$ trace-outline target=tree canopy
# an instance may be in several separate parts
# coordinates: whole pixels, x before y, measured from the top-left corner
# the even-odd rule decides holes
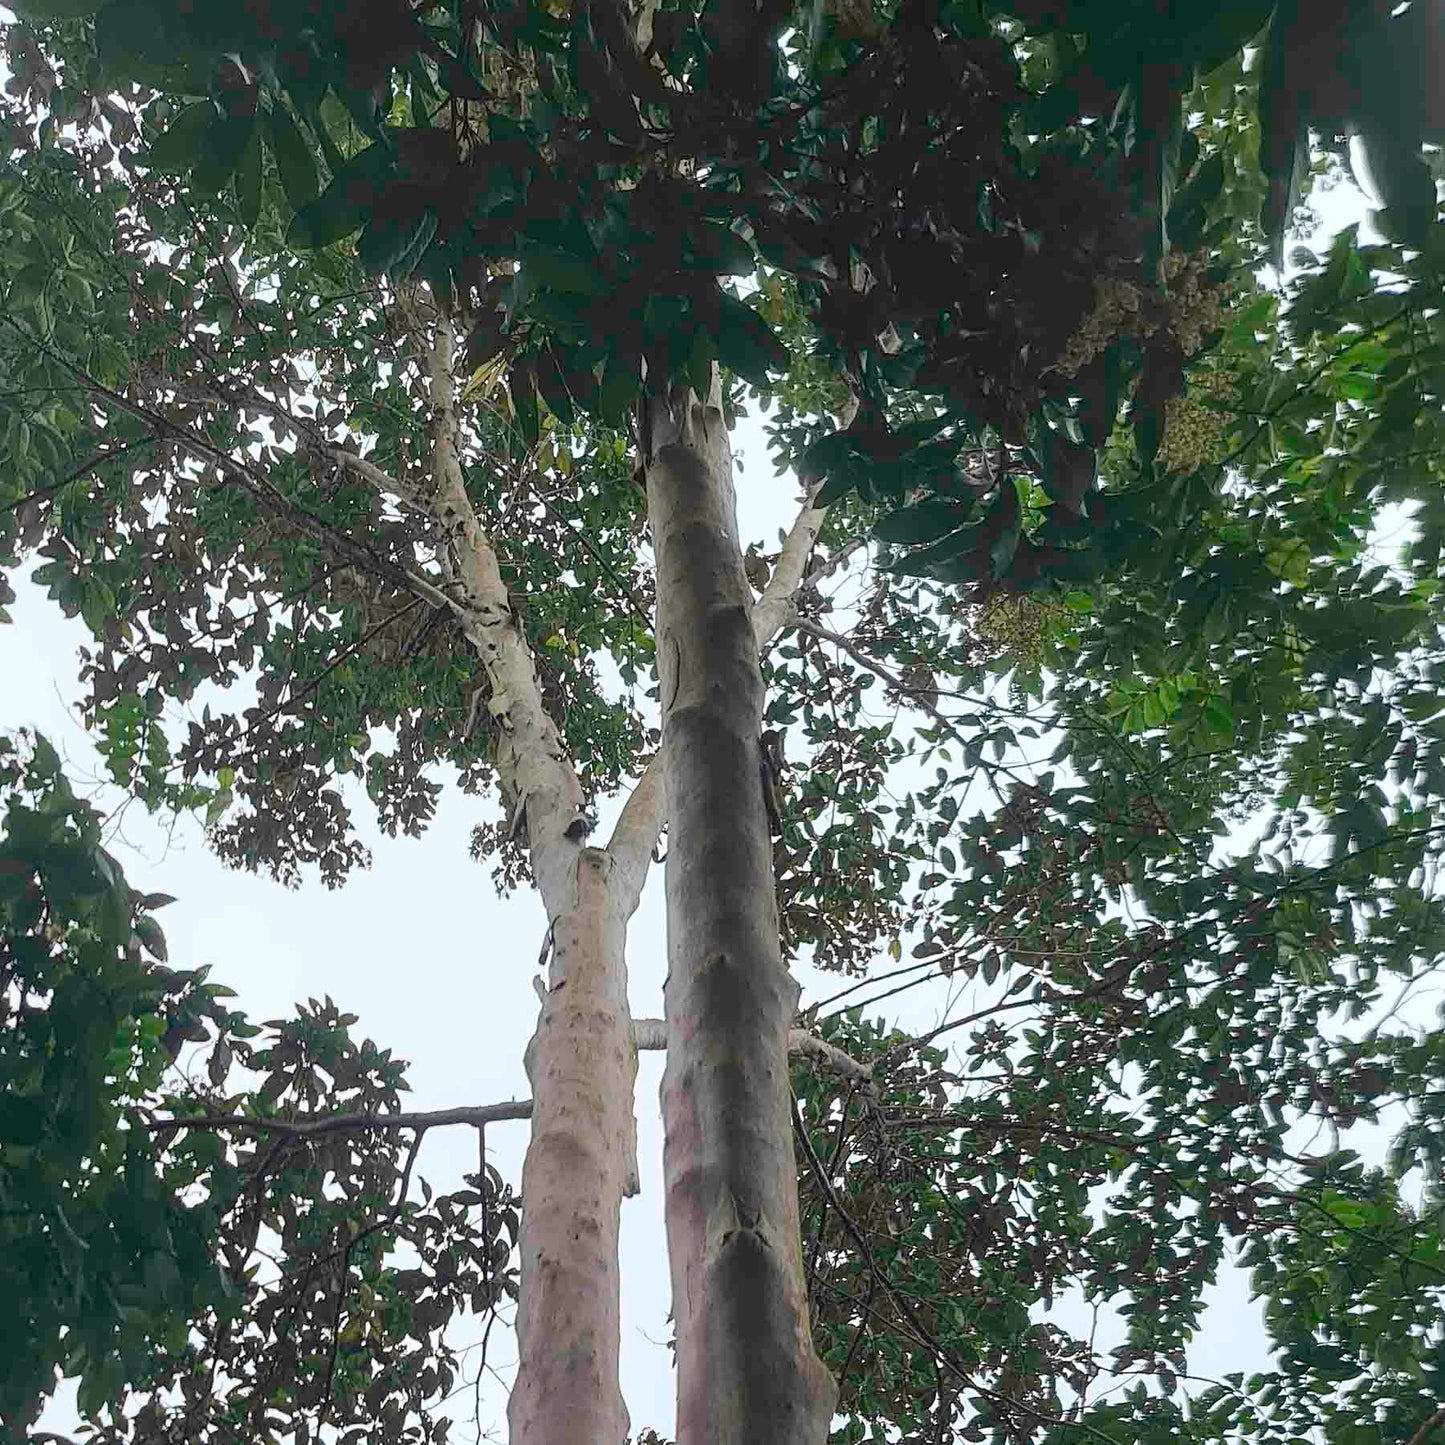
[[[1439,1028],[1392,1012],[1435,973],[1442,920],[1433,885],[1441,803],[1438,237],[1414,193],[1427,97],[1399,86],[1388,128],[1368,44],[1351,98],[1305,85],[1329,30],[1282,8],[1155,22],[1155,7],[1041,7],[1006,24],[966,7],[819,14],[773,43],[791,17],[656,9],[630,30],[605,6],[414,10],[140,6],[114,0],[93,18],[11,30],[10,147],[0,188],[0,545],[91,630],[85,701],[116,782],[157,807],[200,809],[223,857],[295,881],[312,869],[334,884],[365,860],[349,821],[363,794],[391,832],[424,827],[447,764],[464,789],[508,778],[506,700],[478,669],[453,609],[446,522],[421,503],[437,434],[423,337],[471,338],[457,381],[464,491],[486,529],[551,722],[578,770],[584,811],[643,771],[655,746],[653,572],[628,435],[628,402],[645,382],[731,372],[730,408],[769,401],[776,448],[831,502],[786,631],[764,656],[769,725],[786,740],[774,856],[784,948],[849,976],[849,994],[804,1021],[871,1075],[795,1059],[800,1204],[813,1331],[840,1385],[838,1440],[949,1437],[1011,1441],[1408,1441],[1440,1405]],[[102,1438],[440,1438],[456,1364],[441,1333],[460,1308],[489,1312],[510,1289],[517,1202],[496,1176],[419,1204],[408,1192],[419,1124],[396,1123],[401,1069],[327,1000],[257,1033],[204,978],[169,970],[152,900],[133,898],[42,743],[4,754],[1,1216],[23,1334],[0,1407],[18,1439],[58,1368],[76,1374]],[[1362,133],[1394,239],[1368,246],[1347,230],[1280,292],[1252,278],[1289,211],[1300,126]],[[1188,1379],[1204,1291],[1233,1246],[1251,1269],[1278,1355],[1248,1378]],[[891,989],[941,977],[971,986],[957,1035],[910,1039],[873,1017]],[[1120,1307],[1128,1335],[1110,1359],[1049,1321],[1044,1306],[1069,1295]],[[476,834],[505,887],[530,880],[524,808]],[[1368,1168],[1339,1132],[1405,1110],[1389,1158]],[[185,1040],[208,1048],[208,1083],[181,1088],[164,1067]],[[1393,505],[1412,519],[1406,554],[1381,558],[1371,536]],[[248,1274],[262,1229],[283,1244],[277,1274]],[[1251,155],[1255,84],[1266,86],[1264,168]],[[1392,46],[1428,10],[1367,21]],[[756,557],[758,592],[785,566],[787,548]],[[1269,20],[1264,62],[1246,72],[1239,52]],[[297,1343],[294,1369],[273,1375],[281,1336]]]

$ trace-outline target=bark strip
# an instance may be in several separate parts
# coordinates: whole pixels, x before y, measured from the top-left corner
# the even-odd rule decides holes
[[[663,706],[663,777],[669,835],[666,877],[669,970],[664,996],[668,1051],[662,1086],[667,1227],[677,1339],[678,1445],[823,1445],[837,1391],[812,1346],[800,1247],[787,1052],[799,988],[781,962],[769,836],[760,774],[763,689],[748,586],[737,536],[729,443],[718,400],[680,390],[648,400],[643,420],[643,447],[657,567],[659,671]]]

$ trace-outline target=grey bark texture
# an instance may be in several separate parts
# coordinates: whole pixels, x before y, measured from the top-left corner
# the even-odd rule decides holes
[[[666,1212],[677,1342],[677,1445],[824,1445],[837,1390],[812,1346],[802,1266],[787,1054],[799,989],[781,960],[769,831],[759,771],[763,690],[749,590],[737,534],[730,448],[718,401],[681,388],[645,404],[642,441],[657,572],[657,650],[663,713],[663,777],[669,836],[666,872],[668,974],[664,995],[668,1052],[662,1087]]]

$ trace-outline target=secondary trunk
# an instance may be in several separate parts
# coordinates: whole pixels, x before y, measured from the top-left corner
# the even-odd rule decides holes
[[[645,405],[642,442],[657,570],[657,650],[663,713],[663,778],[669,826],[666,875],[668,974],[664,995],[668,1051],[662,1087],[666,1213],[677,1343],[678,1445],[821,1445],[827,1437],[837,1390],[811,1343],[800,1243],[786,1046],[799,990],[781,961],[760,745],[763,688],[738,535],[727,433],[715,393],[705,402],[681,388]]]
[[[619,1385],[619,1274],[617,1252],[621,1200],[635,1171],[634,1051],[626,993],[625,931],[640,892],[643,870],[622,866],[605,850],[583,846],[582,792],[555,725],[543,707],[532,658],[514,614],[493,547],[468,497],[458,454],[450,322],[440,317],[424,354],[430,379],[433,491],[427,503],[446,537],[444,564],[464,632],[485,669],[490,686],[489,709],[499,730],[494,760],[513,826],[524,833],[552,939],[549,987],[526,1061],[533,1093],[532,1132],[523,1168],[517,1375],[508,1406],[511,1445],[623,1445],[629,1424]]]
[[[510,1440],[519,1445],[622,1445],[629,1420],[619,1387],[619,1208],[636,1155],[632,1105],[635,1065],[627,1002],[624,951],[626,919],[612,883],[613,861],[606,851],[589,847],[579,857],[577,907],[554,921],[550,984],[526,1062],[533,1096],[532,1132],[522,1174],[521,1291],[516,1319],[520,1366],[508,1407]]]

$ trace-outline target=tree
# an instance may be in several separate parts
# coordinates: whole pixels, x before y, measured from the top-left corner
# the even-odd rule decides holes
[[[564,164],[539,168],[526,159],[526,145],[506,138],[503,108],[489,113],[485,158],[491,177],[509,176],[528,196],[522,231],[514,220],[499,221],[498,250],[521,252],[521,271],[488,278],[481,297],[469,295],[454,312],[450,282],[429,271],[426,285],[406,282],[369,290],[359,285],[354,264],[335,249],[304,267],[277,246],[276,217],[269,204],[276,198],[270,163],[293,200],[315,185],[315,165],[301,165],[289,131],[299,117],[329,156],[334,176],[316,202],[303,202],[292,232],[317,243],[334,233],[336,242],[365,220],[360,252],[364,260],[402,274],[419,258],[435,266],[469,259],[445,254],[449,239],[436,244],[441,218],[415,209],[419,196],[460,195],[457,166],[473,160],[453,150],[440,172],[426,170],[435,148],[429,131],[417,125],[384,126],[352,80],[366,77],[363,61],[389,46],[403,47],[384,25],[337,30],[334,53],[323,34],[309,97],[293,83],[264,95],[253,88],[246,67],[216,70],[223,110],[204,100],[182,112],[168,130],[172,163],[183,142],[196,148],[190,187],[174,194],[164,182],[141,180],[136,211],[122,212],[122,253],[132,265],[139,263],[140,294],[181,279],[198,286],[191,323],[179,332],[169,311],[147,317],[117,285],[95,287],[86,270],[111,253],[108,217],[98,230],[93,208],[99,166],[77,178],[64,165],[35,164],[33,194],[48,203],[44,231],[19,207],[11,301],[29,301],[17,337],[17,365],[51,394],[78,384],[111,414],[13,409],[14,454],[30,468],[16,471],[24,486],[16,516],[22,526],[48,530],[57,569],[47,575],[61,597],[92,616],[101,635],[93,676],[117,766],[155,800],[195,801],[196,792],[176,791],[166,776],[164,730],[152,718],[145,698],[183,691],[205,677],[222,679],[256,647],[267,664],[281,664],[263,688],[264,706],[252,712],[263,735],[238,748],[234,718],[201,725],[181,754],[191,784],[204,772],[211,780],[218,824],[237,793],[257,808],[233,823],[220,825],[218,843],[239,859],[293,869],[298,861],[318,860],[335,875],[352,859],[339,802],[317,789],[318,805],[303,811],[286,800],[311,790],[302,785],[327,769],[363,759],[373,794],[404,825],[425,815],[428,783],[419,776],[431,757],[446,756],[479,772],[482,750],[473,728],[479,723],[497,740],[489,759],[509,795],[503,857],[515,862],[523,839],[552,920],[554,976],[536,1046],[532,1069],[537,1083],[533,1154],[524,1184],[523,1297],[538,1304],[549,1298],[540,1285],[529,1296],[526,1281],[541,1279],[541,1241],[566,1233],[554,1227],[561,1205],[555,1178],[549,1188],[546,1163],[560,1152],[568,1157],[565,1203],[589,1193],[578,1173],[579,1151],[591,1157],[596,1235],[589,1235],[590,1253],[551,1256],[570,1274],[566,1313],[529,1319],[524,1302],[523,1350],[536,1349],[513,1402],[520,1433],[529,1421],[546,1436],[545,1421],[532,1412],[532,1400],[571,1412],[566,1418],[595,1420],[599,1438],[616,1432],[620,1408],[606,1338],[616,1332],[609,1315],[616,1281],[608,1240],[625,1179],[627,1110],[620,1104],[630,1087],[632,1038],[620,1003],[621,924],[628,910],[629,890],[656,838],[661,809],[657,777],[645,783],[608,850],[611,867],[582,847],[586,795],[556,742],[559,723],[546,710],[546,691],[532,682],[533,658],[547,655],[549,638],[564,645],[551,651],[565,654],[566,631],[590,639],[616,637],[647,661],[646,642],[584,610],[572,627],[542,628],[515,617],[497,553],[497,542],[482,527],[479,499],[498,502],[543,442],[545,428],[555,471],[574,476],[580,469],[570,447],[557,444],[579,399],[595,385],[599,407],[619,356],[623,395],[634,385],[632,362],[646,360],[650,379],[667,378],[667,385],[654,384],[639,416],[660,575],[670,577],[669,589],[658,597],[663,635],[697,639],[705,619],[727,646],[664,649],[661,671],[668,760],[669,847],[695,891],[673,901],[679,936],[687,932],[691,962],[675,973],[689,988],[707,983],[698,958],[731,957],[731,938],[716,947],[717,932],[729,925],[718,906],[728,885],[748,900],[755,938],[748,951],[758,987],[756,1024],[743,1009],[731,1013],[730,1027],[697,1030],[701,1062],[713,1068],[714,1093],[703,1119],[719,1120],[735,1096],[728,1091],[769,1079],[771,1103],[762,1102],[748,1114],[774,1159],[767,1197],[755,1205],[767,1228],[755,1228],[750,1203],[742,1228],[725,1234],[726,1247],[706,1255],[697,1220],[717,1216],[698,1187],[747,1199],[758,1186],[753,1161],[731,1140],[715,1156],[696,1151],[702,1136],[674,1112],[670,1136],[682,1151],[671,1170],[676,1268],[713,1270],[719,1285],[705,1292],[706,1307],[698,1320],[680,1319],[679,1358],[684,1366],[683,1399],[696,1402],[681,1423],[686,1430],[724,1429],[735,1398],[740,1410],[775,1412],[780,1400],[815,1413],[797,1438],[816,1438],[825,1397],[798,1321],[803,1308],[799,1272],[792,1261],[791,1174],[778,1167],[788,1146],[779,1063],[793,1000],[777,984],[776,961],[765,944],[767,887],[759,884],[764,799],[758,786],[757,716],[761,702],[741,620],[749,598],[736,542],[715,520],[725,515],[727,471],[721,417],[725,398],[713,386],[711,363],[715,357],[756,380],[774,355],[752,312],[708,279],[737,256],[721,224],[730,213],[707,170],[708,184],[645,167],[643,180],[604,192],[593,220],[597,229],[619,214],[632,223],[630,250],[620,241],[601,253],[596,235],[559,232],[559,212],[575,202],[577,177]],[[1079,665],[1061,705],[1076,706],[1078,726],[1097,728],[1097,692],[1112,688],[1108,703],[1126,724],[1157,728],[1167,722],[1166,737],[1149,745],[1163,751],[1157,760],[1129,751],[1131,768],[1184,770],[1178,806],[1195,827],[1238,793],[1241,775],[1261,787],[1271,747],[1279,747],[1304,698],[1293,656],[1314,597],[1330,589],[1351,589],[1335,611],[1347,611],[1354,626],[1350,647],[1395,656],[1429,626],[1428,607],[1387,587],[1388,601],[1363,592],[1339,569],[1339,555],[1358,545],[1362,518],[1332,512],[1328,489],[1317,487],[1300,457],[1300,476],[1286,477],[1281,502],[1240,519],[1215,491],[1202,493],[1222,516],[1186,511],[1170,547],[1143,551],[1126,590],[1110,603],[1119,610],[1103,610],[1090,636],[1118,645],[1121,640],[1147,663],[1133,694],[1123,693],[1116,674]],[[995,347],[1002,326],[1030,336],[1041,366],[1068,348],[1088,327],[1081,323],[1101,268],[1098,254],[1058,266],[1059,253],[1038,247],[1045,259],[1031,266],[1028,230],[1017,217],[1046,198],[1066,219],[1036,234],[1056,237],[1067,229],[1067,207],[1096,201],[1111,189],[1107,173],[1060,165],[1053,173],[1018,175],[1001,121],[979,165],[1013,168],[1003,189],[986,179],[984,194],[1014,195],[1015,221],[1003,225],[1008,261],[1001,268],[1013,288],[990,322]],[[899,837],[886,839],[877,807],[882,767],[895,744],[856,728],[846,741],[850,792],[831,789],[863,826],[861,847],[830,830],[787,837],[785,868],[800,872],[845,851],[877,868],[887,890],[832,947],[846,961],[899,921],[912,848],[932,854],[948,848],[928,832],[942,820],[946,830],[957,823],[957,786],[941,789],[923,803],[931,812],[926,821],[907,809]],[[938,715],[937,690],[940,676],[964,684],[978,675],[952,625],[930,620],[931,588],[906,583],[891,597],[885,588],[877,615],[868,620],[884,632],[891,625],[900,635],[869,639],[868,647],[843,639],[862,672],[880,669],[886,686],[920,706],[936,731],[924,746],[944,747],[956,726]],[[621,448],[576,425],[587,446],[587,476],[554,492],[537,508],[549,519],[541,534],[565,537],[565,551],[547,560],[544,547],[524,548],[530,588],[534,578],[558,578],[562,561],[634,597],[636,583],[624,548],[611,555],[589,531],[589,546],[580,548],[556,521],[585,514],[588,497],[602,497],[612,506],[593,515],[616,520],[625,510],[617,504],[630,495]],[[487,372],[458,387],[451,353],[453,323],[506,285],[503,312],[515,354],[507,403],[493,393],[500,415],[461,419],[457,391],[487,398]],[[985,32],[965,46],[900,27],[897,48],[880,47],[881,60],[858,67],[841,86],[842,129],[867,126],[866,102],[877,94],[890,95],[887,66],[931,65],[944,80],[961,54],[980,67],[989,56],[1008,62],[1008,54]],[[728,1312],[736,1309],[738,1278],[761,1257],[770,1269],[777,1314],[763,1313],[790,1345],[775,1354],[796,1382],[776,1388],[770,1382],[744,1382],[745,1360],[722,1369],[734,1332]],[[641,723],[628,709],[607,704],[580,659],[556,658],[559,692],[580,700],[590,726],[581,727],[573,704],[563,721],[596,759],[595,738],[615,738],[619,746],[600,757],[591,782],[603,786],[635,762]],[[1161,911],[1170,889],[1145,885],[1130,874],[1141,845],[1126,830],[1176,842],[1179,825],[1166,826],[1130,800],[1122,811],[1105,806],[1103,818],[1112,828],[1125,823],[1125,838],[1113,835],[1081,864],[1093,897],[1100,882],[1117,888],[1126,880]],[[947,366],[948,385],[974,399],[997,391],[1002,443],[1021,444],[1016,430],[1038,394],[1028,374],[999,379],[980,371],[977,356],[948,356],[935,344],[936,364]],[[277,385],[284,358],[309,358],[344,413],[359,414],[362,433],[377,439],[365,457],[345,451],[333,425],[297,414],[291,384]],[[986,476],[994,498],[982,549],[1017,558],[1026,490],[1003,480],[1013,474],[1013,452],[1001,451],[985,431],[969,457],[982,466],[1002,454],[1004,464]],[[819,924],[836,924],[854,901],[828,885],[782,879],[785,926],[799,935],[805,919],[815,939],[828,930]],[[868,455],[875,476],[884,432],[862,360],[871,346],[841,358],[860,405],[841,446],[849,456]],[[577,63],[623,69],[630,83],[643,83],[618,54],[615,37],[605,36],[606,17],[590,13],[553,48]],[[764,594],[762,616],[803,580],[813,537],[825,525],[822,515],[810,505],[785,549]],[[1153,606],[1174,582],[1167,570],[1187,544],[1218,561],[1221,570],[1160,613],[1159,622],[1140,622],[1147,598]],[[735,83],[749,109],[754,84],[742,44],[725,26],[703,56],[684,63]],[[596,114],[574,130],[565,107],[556,112],[558,131],[593,166],[597,130],[623,123],[616,112],[603,112],[611,97],[605,78],[585,85]],[[97,22],[95,34],[104,58],[136,48],[135,24],[153,23],[155,13],[108,6]],[[1260,671],[1260,655],[1230,656],[1207,618],[1233,612],[1260,626],[1264,657],[1286,665]],[[998,605],[978,630],[1005,636],[1011,622],[1059,634],[1049,644],[1067,643],[1071,629],[1046,608]],[[906,454],[882,493],[863,498],[875,506],[883,493],[907,497],[918,481],[921,450],[946,429],[938,414],[916,418],[918,448]],[[566,1329],[582,1340],[583,1357],[596,1357],[596,1368],[568,1395],[546,1373]],[[413,397],[425,385],[430,403],[429,432],[419,444],[385,411],[390,397],[382,390],[398,384]],[[1188,744],[1222,738],[1233,727],[1260,760],[1255,777],[1221,761],[1189,759]],[[185,235],[194,226],[203,242],[211,228],[254,214],[260,230],[242,269],[234,267],[233,238],[218,241],[208,255]],[[205,584],[229,565],[243,593],[248,590],[265,604],[242,626],[207,594]],[[368,147],[314,84],[338,56],[356,63],[336,92],[359,108],[359,127],[378,138]],[[1336,810],[1336,834],[1344,850],[1364,839],[1365,847],[1390,839],[1365,803]],[[184,36],[197,47],[190,60],[221,56],[236,37],[210,12],[197,35],[183,16],[171,36]],[[1335,549],[1316,586],[1297,604],[1288,595],[1281,604],[1276,581],[1309,572],[1313,546],[1322,537]],[[447,672],[447,654],[460,637],[487,668],[488,695],[464,690],[461,671]],[[821,297],[842,311],[845,331],[849,321],[847,296],[873,294],[845,256]],[[952,252],[928,282],[936,288],[918,299],[924,309],[938,288],[955,285],[992,244],[975,233],[981,251]],[[979,842],[968,864],[981,879],[996,875],[1003,855],[998,824],[979,824]],[[1265,566],[1257,565],[1256,537],[1270,537],[1279,505],[1287,505],[1293,522],[1317,528],[1305,538],[1305,555],[1289,534],[1264,553]],[[700,1076],[675,1011],[669,1021],[670,1075],[685,1082]],[[1044,494],[1055,501],[1075,495],[1078,470],[1071,452],[1059,441],[1054,479],[1045,478]],[[401,718],[400,761],[376,758],[362,728]],[[655,294],[642,309],[641,335],[629,339],[625,323],[608,333],[607,305],[630,308],[642,282]],[[838,646],[839,634],[805,615],[800,631],[814,655],[807,665],[830,675],[828,663],[816,659],[821,648]],[[134,318],[141,334],[131,344],[136,377],[114,355],[110,381],[100,369],[106,342],[126,336]],[[1016,795],[1008,801],[1031,822],[1029,832],[1006,820],[1000,836],[1024,839],[1055,804]],[[700,220],[686,226],[664,226],[668,208],[689,200],[724,206],[719,218],[702,211]],[[922,86],[911,93],[898,89],[902,132],[920,133],[918,118],[907,108],[926,95],[925,108],[949,103]],[[966,741],[965,763],[979,767],[989,742],[1008,750],[1003,726],[980,729]],[[141,579],[185,580],[205,622],[180,615],[177,598]],[[373,356],[358,364],[353,353],[369,344],[394,348],[400,371],[390,379],[371,369]],[[445,637],[410,635],[398,643],[402,619],[428,605]],[[1009,92],[1001,70],[966,111],[970,125]],[[247,410],[281,428],[279,445],[263,433],[251,447],[237,433]],[[1089,952],[1090,966],[1100,965],[1099,983],[1120,960],[1110,956],[1121,935],[1102,927],[1098,952]],[[749,801],[731,814],[736,840],[729,841],[707,799],[724,795]],[[711,528],[688,527],[688,487],[701,492],[714,519]],[[569,1037],[587,1041],[586,1067],[562,1081],[553,1062],[585,1057],[566,1046]],[[98,470],[111,478],[110,516],[92,511],[103,495],[97,487],[73,485]],[[802,203],[834,216],[841,187],[833,180]],[[469,477],[459,458],[477,456],[484,441],[505,461],[495,472],[478,465]],[[1178,359],[1159,362],[1165,388],[1154,396],[1157,411],[1172,402]],[[689,1393],[689,1382],[709,1354],[719,1368],[707,1378],[716,1394]],[[575,880],[594,867],[616,880],[600,899]],[[708,847],[747,862],[750,872],[708,870]],[[1126,263],[1134,256],[1139,240],[1127,219],[1112,244]],[[580,1100],[602,1111],[581,1130],[560,1115]],[[164,526],[146,503],[144,489],[162,478],[166,490]],[[1224,563],[1254,554],[1256,563],[1246,574],[1218,586]],[[868,509],[837,516],[837,553],[845,547],[848,524],[874,520]],[[348,570],[364,569],[385,585],[357,598]],[[500,81],[491,93],[516,100],[527,136],[529,80],[514,97]],[[428,50],[424,31],[415,31],[411,17],[396,17],[406,45]],[[923,279],[928,245],[909,251],[913,269],[895,265],[895,273]],[[453,104],[452,144],[459,148],[476,140]],[[138,477],[128,465],[133,451],[155,449],[162,465],[141,468]],[[206,337],[212,325],[230,326],[231,350],[224,356]],[[1049,310],[1049,277],[1076,298],[1070,306]],[[358,685],[343,669],[360,660],[376,659],[374,674]],[[546,50],[542,17],[528,16],[527,43]],[[1248,905],[1229,890],[1245,886],[1225,879],[1229,916],[1246,916]],[[775,721],[785,722],[790,711],[807,716],[806,688],[795,695],[802,703],[783,701]],[[578,261],[617,270],[601,291]],[[858,707],[862,677],[855,671],[844,688],[845,709]],[[166,370],[155,368],[147,348],[157,342],[175,352]],[[681,809],[701,805],[707,828],[681,827]],[[701,556],[682,549],[708,533],[726,540]],[[146,253],[152,243],[183,244],[160,265]],[[199,198],[205,190],[232,186],[229,199],[212,208]],[[1014,654],[1030,661],[1030,641],[1026,630],[1009,638]],[[308,299],[323,291],[337,310],[317,316]],[[739,1070],[745,1051],[767,1041],[770,1053]],[[299,727],[270,726],[303,705],[307,715]],[[761,299],[785,307],[795,303],[781,284]],[[611,333],[618,341],[605,357],[585,349]],[[877,641],[885,640],[884,654],[899,652],[908,670],[877,658]],[[1200,899],[1176,905],[1189,918],[1206,917]],[[401,99],[403,121],[417,119],[415,93]],[[1161,331],[1177,338],[1179,316],[1145,334],[1157,340]],[[176,464],[182,455],[200,461],[210,478]],[[346,647],[334,646],[334,616],[342,614]],[[896,519],[884,535],[896,543],[924,539],[901,535]],[[1325,654],[1338,658],[1341,638],[1324,634]],[[67,287],[69,315],[57,314],[58,284]],[[682,1004],[685,1027],[708,1017]],[[423,64],[419,93],[439,75]],[[810,449],[807,463],[821,468],[828,454]],[[836,332],[822,327],[824,363]],[[46,70],[26,66],[32,84],[43,84]],[[821,743],[824,729],[815,718],[804,725]],[[963,101],[947,133],[960,136]],[[220,635],[214,649],[198,637],[214,629]],[[484,315],[470,329],[488,341]],[[125,544],[107,557],[107,534]],[[800,600],[812,608],[815,576]],[[295,610],[279,625],[272,616],[286,606]],[[93,102],[84,94],[64,99],[88,108]],[[598,1089],[605,1069],[618,1087]],[[816,64],[826,73],[829,63],[825,45]],[[814,758],[813,781],[828,775]],[[499,721],[494,729],[483,721],[481,708]],[[77,466],[83,476],[55,484]],[[876,196],[864,196],[862,209],[876,208]],[[1249,883],[1250,905],[1259,902],[1256,884]],[[407,655],[409,666],[397,668],[397,650]],[[164,135],[157,166],[167,164]],[[1164,468],[1196,476],[1198,468]],[[271,644],[283,637],[289,656]],[[279,547],[280,535],[302,540]],[[298,679],[287,695],[287,671]],[[548,1103],[547,1088],[564,1083]],[[594,1308],[578,1309],[576,1301],[592,1300]],[[530,629],[533,655],[522,644]],[[510,54],[505,43],[487,52]],[[671,286],[650,285],[662,274]],[[856,438],[872,439],[860,453]],[[949,246],[969,238],[951,234]]]

